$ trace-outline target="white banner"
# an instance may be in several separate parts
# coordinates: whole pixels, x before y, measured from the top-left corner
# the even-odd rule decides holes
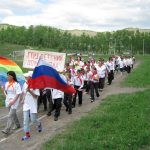
[[[43,51],[29,50],[25,50],[24,56],[23,67],[26,68],[30,68],[34,69],[36,66],[40,57],[44,60],[48,62],[49,64],[59,71],[62,70],[64,70],[65,62],[66,55],[65,53],[51,52]]]

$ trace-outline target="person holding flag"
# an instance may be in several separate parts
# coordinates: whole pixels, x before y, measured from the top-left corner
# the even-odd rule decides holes
[[[30,80],[30,88],[35,89],[40,89],[49,88],[53,89],[52,92],[52,97],[54,105],[55,111],[54,120],[57,121],[60,114],[61,104],[62,100],[64,97],[64,93],[69,94],[77,93],[76,92],[76,90],[70,85],[66,82],[64,77],[61,73],[60,75],[57,70],[52,67],[49,63],[40,58],[37,65],[34,70],[33,73],[32,78]]]
[[[34,72],[30,71],[29,72],[24,74],[24,75],[27,80],[24,84],[23,89],[23,94],[22,98],[23,97],[22,101],[23,105],[23,109],[24,127],[25,136],[22,137],[23,142],[24,140],[28,140],[30,137],[30,130],[29,123],[30,117],[33,123],[37,125],[38,132],[41,132],[42,130],[42,126],[40,121],[38,121],[37,116],[37,106],[38,96],[40,95],[40,91],[37,89],[32,89],[30,86],[30,81],[33,73]]]

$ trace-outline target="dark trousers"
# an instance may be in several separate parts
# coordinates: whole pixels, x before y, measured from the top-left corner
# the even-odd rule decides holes
[[[42,91],[40,91],[40,96],[38,98],[38,111],[39,109],[41,104],[43,103],[45,112],[47,109],[47,101],[46,94],[43,95]]]
[[[61,106],[62,98],[56,98],[58,99],[54,99],[54,106],[55,112],[54,117],[56,117],[60,116],[60,112],[61,108],[62,104]]]
[[[108,84],[110,85],[111,84],[113,79],[114,79],[114,73],[112,69],[108,74]]]
[[[72,112],[72,94],[66,94],[65,92],[64,97],[64,101],[63,102],[66,108],[66,109],[69,113]]]
[[[78,104],[81,105],[82,105],[82,91],[78,91],[78,88],[81,86],[74,86],[74,87],[76,90],[76,92],[73,98],[73,100],[72,104],[74,108],[76,104],[76,98],[78,94],[78,100],[79,98]]]
[[[99,89],[103,89],[105,84],[105,76],[104,78],[100,78],[99,81],[98,89],[99,87]]]
[[[51,91],[52,90],[48,89],[46,91],[46,96],[49,103],[48,106],[48,113],[50,113],[51,115],[51,113],[54,109],[54,104],[53,104]]]
[[[127,66],[127,73],[130,73],[131,71],[131,67],[129,66]]]
[[[118,72],[119,68],[119,66],[117,65],[115,65],[115,71]]]
[[[95,92],[97,97],[99,97],[98,86],[98,82],[95,83],[90,81],[90,91],[91,99],[94,100],[95,99],[94,94],[94,90]]]
[[[88,93],[90,88],[89,81],[84,81],[84,87],[86,92]]]
[[[133,69],[133,63],[131,68]]]
[[[124,68],[124,72],[127,71],[127,67],[125,65]]]

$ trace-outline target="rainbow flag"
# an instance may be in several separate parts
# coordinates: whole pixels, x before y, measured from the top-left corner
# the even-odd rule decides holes
[[[0,56],[0,85],[3,86],[7,81],[7,72],[10,71],[14,71],[16,73],[18,82],[19,82],[22,87],[23,83],[24,85],[25,79],[23,75],[23,73],[20,67],[14,62],[13,61],[6,58]]]

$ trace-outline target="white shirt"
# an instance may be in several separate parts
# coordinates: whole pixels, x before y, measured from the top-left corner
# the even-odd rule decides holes
[[[128,67],[127,66],[127,59],[125,59],[123,60],[124,66]]]
[[[89,80],[95,83],[98,83],[100,81],[98,80],[93,79],[99,77],[98,74],[92,75],[92,78]]]
[[[119,62],[119,66],[120,68],[124,68],[124,63],[121,59]]]
[[[111,70],[115,70],[114,62],[112,60],[111,62],[107,62],[107,66],[109,70],[110,73]]]
[[[82,76],[78,76],[80,77],[76,76],[75,75],[74,80],[73,82],[75,86],[79,86],[81,89],[84,85],[84,80]]]
[[[87,74],[86,72],[83,76],[83,80],[86,81],[88,81]]]
[[[97,69],[97,71],[99,78],[104,78],[106,74],[106,66],[104,65],[100,66],[102,67],[98,66]]]
[[[89,81],[92,77],[93,73],[90,71],[88,72],[87,73],[87,80]]]
[[[130,66],[133,64],[131,57],[130,59],[127,59],[127,65]]]
[[[40,91],[37,89],[32,90],[34,89],[30,89],[36,96],[37,94],[37,97],[34,97],[28,92],[27,91],[28,86],[27,83],[24,83],[23,89],[23,93],[25,94],[23,107],[23,111],[27,111],[30,110],[30,113],[37,113],[37,105],[38,95],[39,97],[40,95]]]
[[[76,61],[75,64],[76,64],[80,67],[84,66],[84,62],[82,61]]]
[[[56,89],[53,89],[52,92],[52,99],[54,100],[60,98],[64,98],[64,92],[61,91]]]
[[[70,69],[71,77],[74,77],[76,72],[76,70],[72,68]]]
[[[5,85],[5,91],[7,95],[6,96],[5,104],[7,108],[8,106],[9,108],[8,104],[9,106],[9,102],[15,98],[17,94],[21,94],[22,93],[21,88],[19,83],[15,82],[12,84],[13,85],[9,87],[9,83],[8,81]],[[18,98],[15,103],[10,107],[13,109],[17,109],[17,108],[19,104],[19,98]]]

